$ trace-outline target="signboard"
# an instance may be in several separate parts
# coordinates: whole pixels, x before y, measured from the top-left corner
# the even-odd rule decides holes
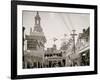
[[[32,40],[27,40],[27,50],[36,50],[37,46],[37,40],[30,39]]]

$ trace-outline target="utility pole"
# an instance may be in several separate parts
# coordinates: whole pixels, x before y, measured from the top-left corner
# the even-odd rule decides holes
[[[75,36],[78,34],[75,34],[75,30],[72,30],[73,32],[71,35],[73,39],[73,51],[75,55]]]

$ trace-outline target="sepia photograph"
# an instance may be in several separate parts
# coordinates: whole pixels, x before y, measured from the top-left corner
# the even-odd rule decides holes
[[[12,43],[11,52],[11,75],[12,79],[33,78],[52,77],[65,76],[80,75],[97,74],[97,23],[97,6],[89,5],[70,4],[54,3],[39,2],[27,1],[12,1],[11,6],[12,15],[11,20],[11,45]]]
[[[46,68],[61,67],[65,67],[84,66],[89,66],[90,64],[90,14],[83,13],[79,13],[55,12],[36,11],[30,11],[26,10],[28,11],[22,11],[22,22],[23,38],[22,36],[23,44],[23,67],[24,69],[37,68]]]

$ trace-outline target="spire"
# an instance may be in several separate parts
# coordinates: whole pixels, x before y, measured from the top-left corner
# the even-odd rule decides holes
[[[40,19],[41,21],[38,10],[35,17],[35,24],[39,24],[40,26]]]
[[[38,32],[42,32],[42,29],[40,23],[41,18],[40,18],[38,10],[35,17],[35,22],[34,31]]]

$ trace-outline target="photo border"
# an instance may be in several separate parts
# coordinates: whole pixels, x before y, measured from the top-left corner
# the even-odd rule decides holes
[[[97,6],[95,5],[88,5],[72,4],[56,3],[41,2],[27,1],[11,1],[11,78],[14,79],[18,79],[31,78],[35,78],[50,77],[64,76],[68,76],[81,75],[97,74]],[[17,5],[29,5],[33,6],[31,5],[36,6],[55,7],[71,8],[75,8],[88,9],[93,9],[94,11],[94,54],[95,52],[94,59],[94,71],[87,71],[73,72],[59,73],[55,73],[39,74],[33,74],[35,75],[31,74],[32,75],[28,74],[30,75],[18,75],[17,72]]]

